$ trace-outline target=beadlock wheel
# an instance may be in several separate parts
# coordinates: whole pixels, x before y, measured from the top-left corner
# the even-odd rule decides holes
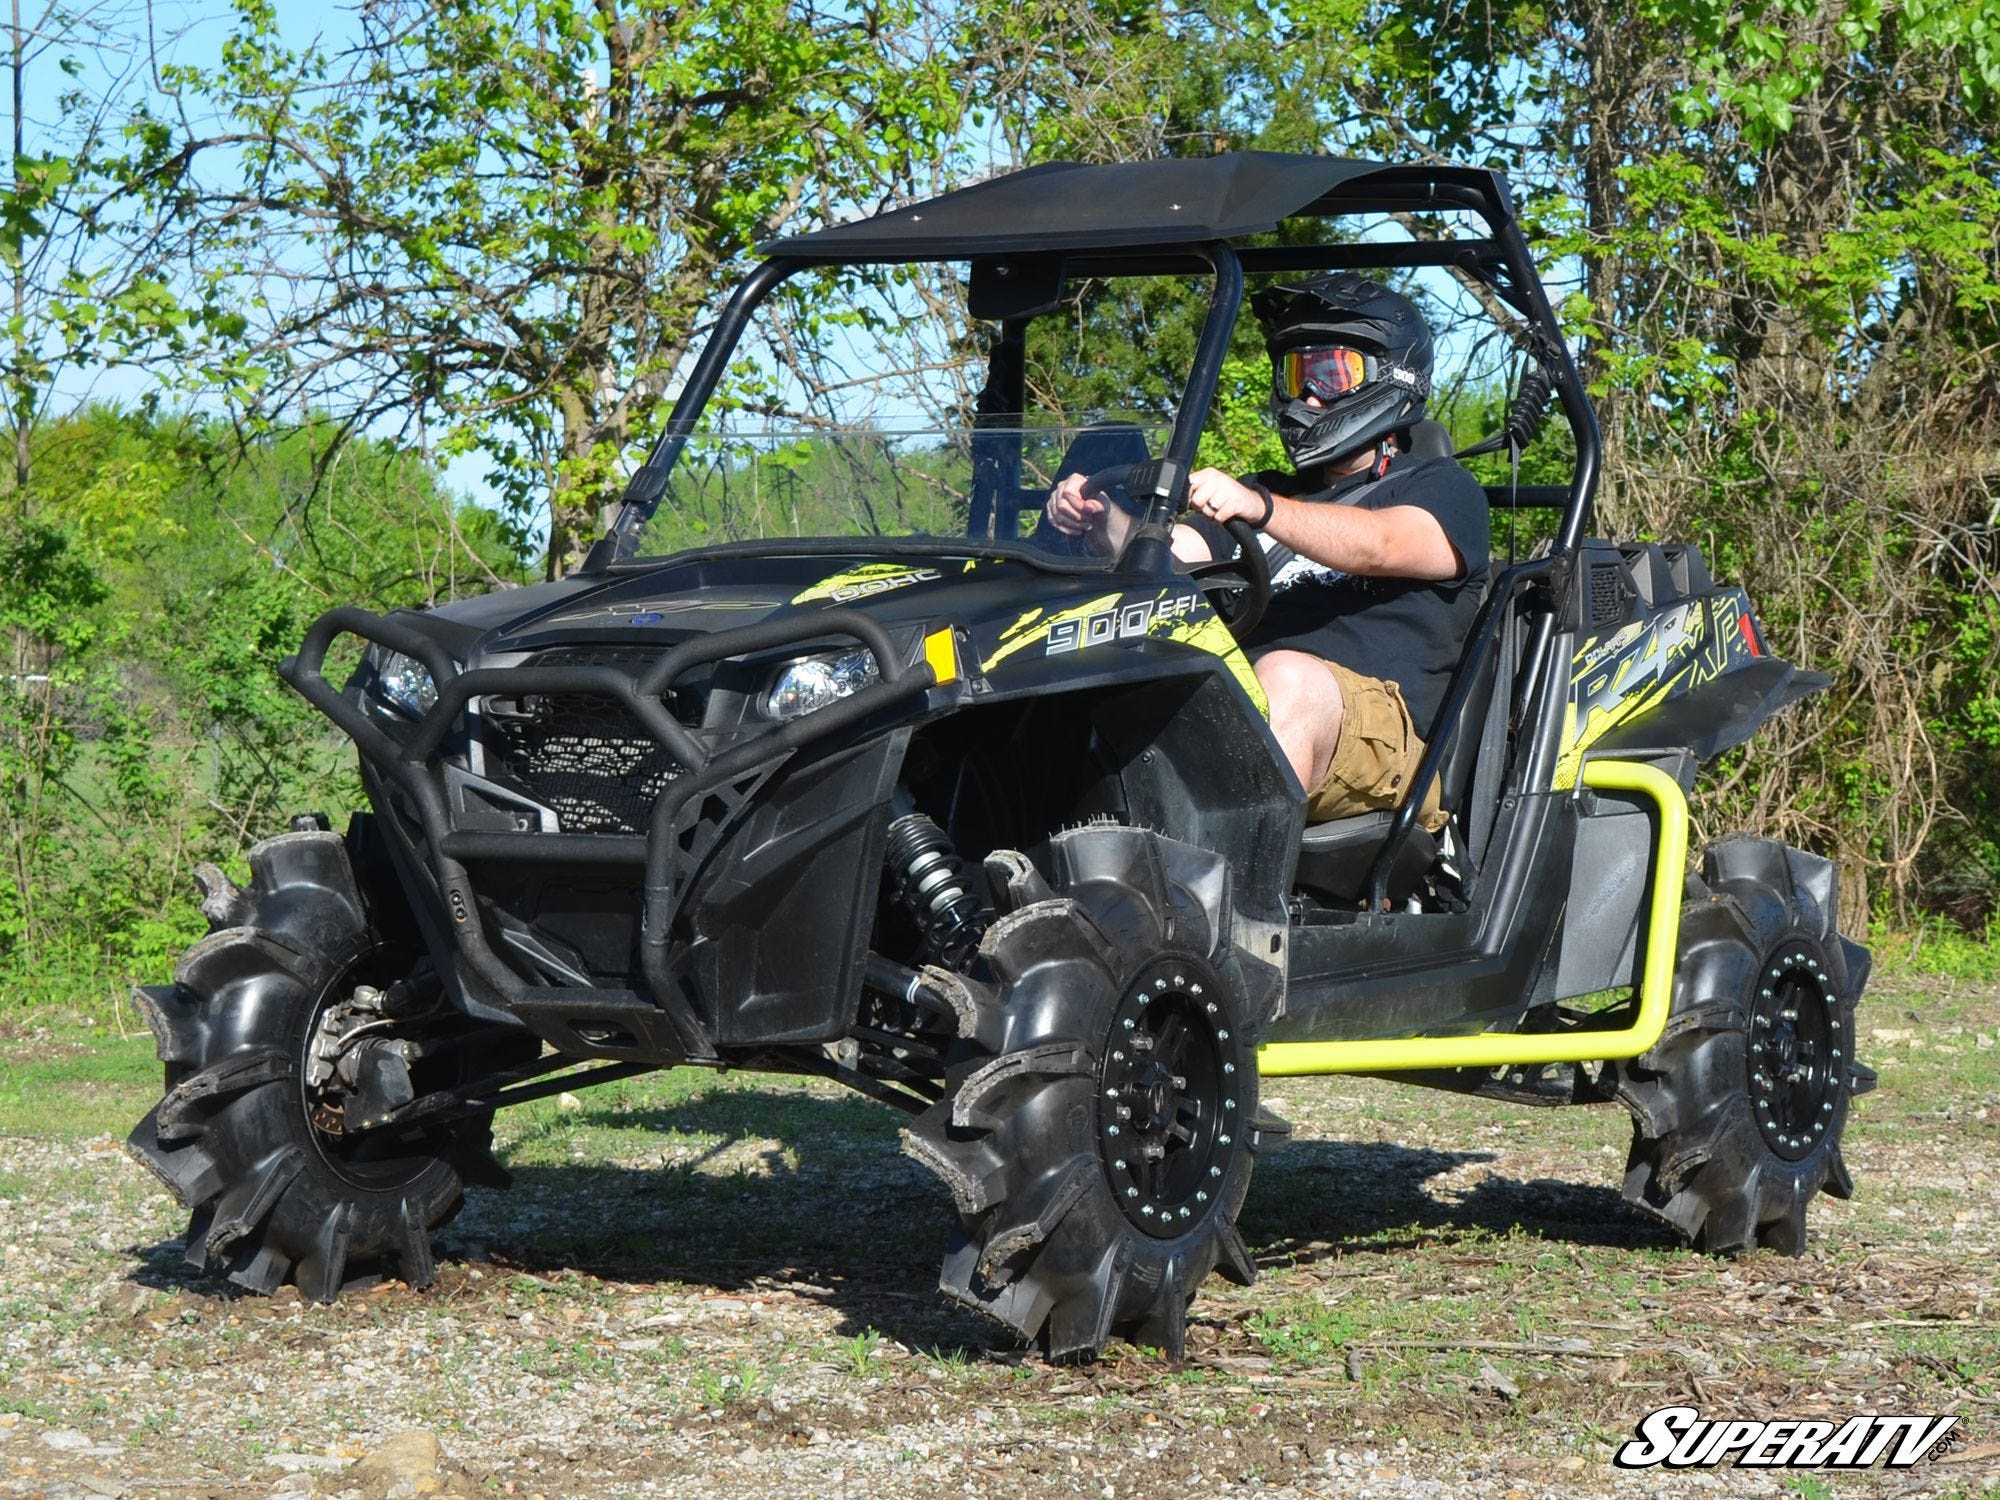
[[[1845,1034],[1838,1001],[1813,948],[1797,942],[1783,946],[1765,969],[1752,1010],[1747,1066],[1754,1121],[1772,1150],[1788,1161],[1802,1161],[1823,1138],[1841,1104]]]
[[[1807,1207],[1820,1191],[1848,1199],[1855,1191],[1841,1145],[1850,1100],[1873,1086],[1874,1074],[1853,1057],[1854,1009],[1870,968],[1867,951],[1838,934],[1836,873],[1826,860],[1770,841],[1738,838],[1705,851],[1702,875],[1687,882],[1670,1016],[1660,1040],[1643,1056],[1617,1065],[1617,1093],[1635,1121],[1624,1191],[1626,1198],[1665,1220],[1703,1251],[1736,1254],[1761,1247],[1796,1256],[1805,1248]]]
[[[1169,1238],[1205,1212],[1222,1180],[1236,1139],[1229,1126],[1239,1107],[1238,1071],[1240,1053],[1216,997],[1221,983],[1203,962],[1164,959],[1143,970],[1113,1015],[1109,1048],[1100,1071],[1099,1152],[1107,1164],[1110,1185],[1128,1219],[1150,1235]]]
[[[1247,1285],[1255,1268],[1235,1226],[1257,1151],[1281,1139],[1286,1127],[1258,1112],[1256,1041],[1279,991],[1277,974],[1234,947],[1226,870],[1218,856],[1127,827],[1097,826],[1062,833],[1048,846],[1048,873],[1001,895],[1004,912],[987,932],[971,974],[929,969],[925,980],[950,998],[960,1022],[942,1099],[905,1130],[905,1148],[950,1188],[962,1227],[941,1271],[941,1290],[1061,1359],[1087,1359],[1119,1336],[1184,1354],[1187,1304],[1212,1268]]]

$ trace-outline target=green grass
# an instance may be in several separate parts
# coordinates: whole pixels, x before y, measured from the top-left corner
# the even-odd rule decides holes
[[[0,1134],[32,1135],[74,1139],[106,1135],[124,1137],[161,1095],[162,1077],[151,1033],[123,1038],[75,1026],[49,1030],[47,1037],[27,1037],[0,1044]]]

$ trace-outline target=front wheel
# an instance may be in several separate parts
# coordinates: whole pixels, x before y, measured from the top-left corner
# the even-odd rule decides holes
[[[1618,1095],[1635,1120],[1624,1195],[1675,1226],[1699,1249],[1732,1254],[1762,1247],[1797,1256],[1805,1247],[1807,1206],[1820,1191],[1848,1199],[1854,1188],[1840,1148],[1850,1099],[1872,1087],[1875,1075],[1855,1058],[1854,1013],[1870,964],[1868,951],[1838,934],[1836,872],[1826,860],[1767,840],[1739,839],[1712,846],[1683,909],[1671,1012],[1663,1036],[1645,1055],[1618,1066]]]
[[[134,994],[165,1065],[166,1095],[133,1131],[127,1146],[192,1212],[184,1254],[194,1268],[220,1273],[250,1290],[269,1293],[289,1278],[312,1300],[332,1300],[350,1281],[392,1270],[415,1287],[433,1279],[430,1233],[458,1210],[465,1181],[504,1185],[507,1176],[490,1154],[491,1114],[445,1125],[346,1133],[326,1081],[325,1057],[341,1035],[394,1027],[353,1013],[357,1004],[409,982],[418,957],[371,924],[345,840],[329,832],[304,829],[259,843],[248,854],[253,884],[240,890],[210,865],[200,871],[211,932],[180,960],[172,987],[145,987]],[[539,1055],[539,1043],[510,1034],[452,1036],[434,1051],[449,1062],[425,1062],[426,1039],[389,1042],[418,1090],[449,1085],[465,1073]],[[448,1014],[431,1027],[455,1030]]]
[[[963,1228],[945,1259],[940,1288],[1062,1359],[1090,1358],[1119,1335],[1184,1354],[1186,1306],[1212,1268],[1246,1285],[1255,1269],[1234,1224],[1249,1184],[1253,1155],[1284,1128],[1259,1112],[1256,1046],[1277,990],[1274,972],[1233,945],[1226,865],[1216,855],[1123,826],[1097,826],[1062,833],[1050,845],[1051,880],[988,930],[975,978],[932,972],[934,983],[953,986],[961,1033],[942,1098],[906,1132],[906,1148],[950,1186]]]

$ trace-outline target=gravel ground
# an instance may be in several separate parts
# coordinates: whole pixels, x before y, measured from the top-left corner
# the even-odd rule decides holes
[[[503,1120],[503,1152],[520,1180],[510,1195],[479,1192],[442,1238],[439,1283],[422,1294],[390,1281],[326,1307],[237,1295],[180,1267],[181,1213],[112,1136],[0,1135],[0,1496],[871,1496],[884,1500],[1021,1494],[1269,1496],[2000,1495],[2000,1123],[2000,993],[1980,994],[1954,1042],[1886,1041],[1885,1082],[1849,1131],[1861,1199],[1815,1207],[1808,1255],[1718,1263],[1688,1253],[1617,1200],[1623,1117],[1478,1105],[1357,1080],[1274,1088],[1301,1140],[1262,1169],[1243,1226],[1268,1274],[1249,1291],[1211,1280],[1196,1303],[1185,1365],[1121,1345],[1088,1369],[1051,1368],[941,1303],[932,1290],[948,1209],[942,1192],[894,1149],[894,1126],[812,1085],[733,1085],[734,1093],[657,1103],[637,1088],[606,1108],[542,1106]],[[1957,1451],[1904,1473],[1833,1476],[1615,1470],[1608,1456],[1648,1409],[1681,1402],[1721,1418],[1934,1410],[1961,1416]],[[46,1054],[46,1043],[0,1049],[7,1065]]]

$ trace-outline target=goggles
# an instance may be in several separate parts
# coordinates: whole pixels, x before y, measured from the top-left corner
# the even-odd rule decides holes
[[[1286,400],[1297,400],[1309,395],[1326,402],[1357,388],[1375,377],[1378,372],[1376,356],[1342,344],[1289,348],[1275,357],[1275,377],[1279,395]]]

